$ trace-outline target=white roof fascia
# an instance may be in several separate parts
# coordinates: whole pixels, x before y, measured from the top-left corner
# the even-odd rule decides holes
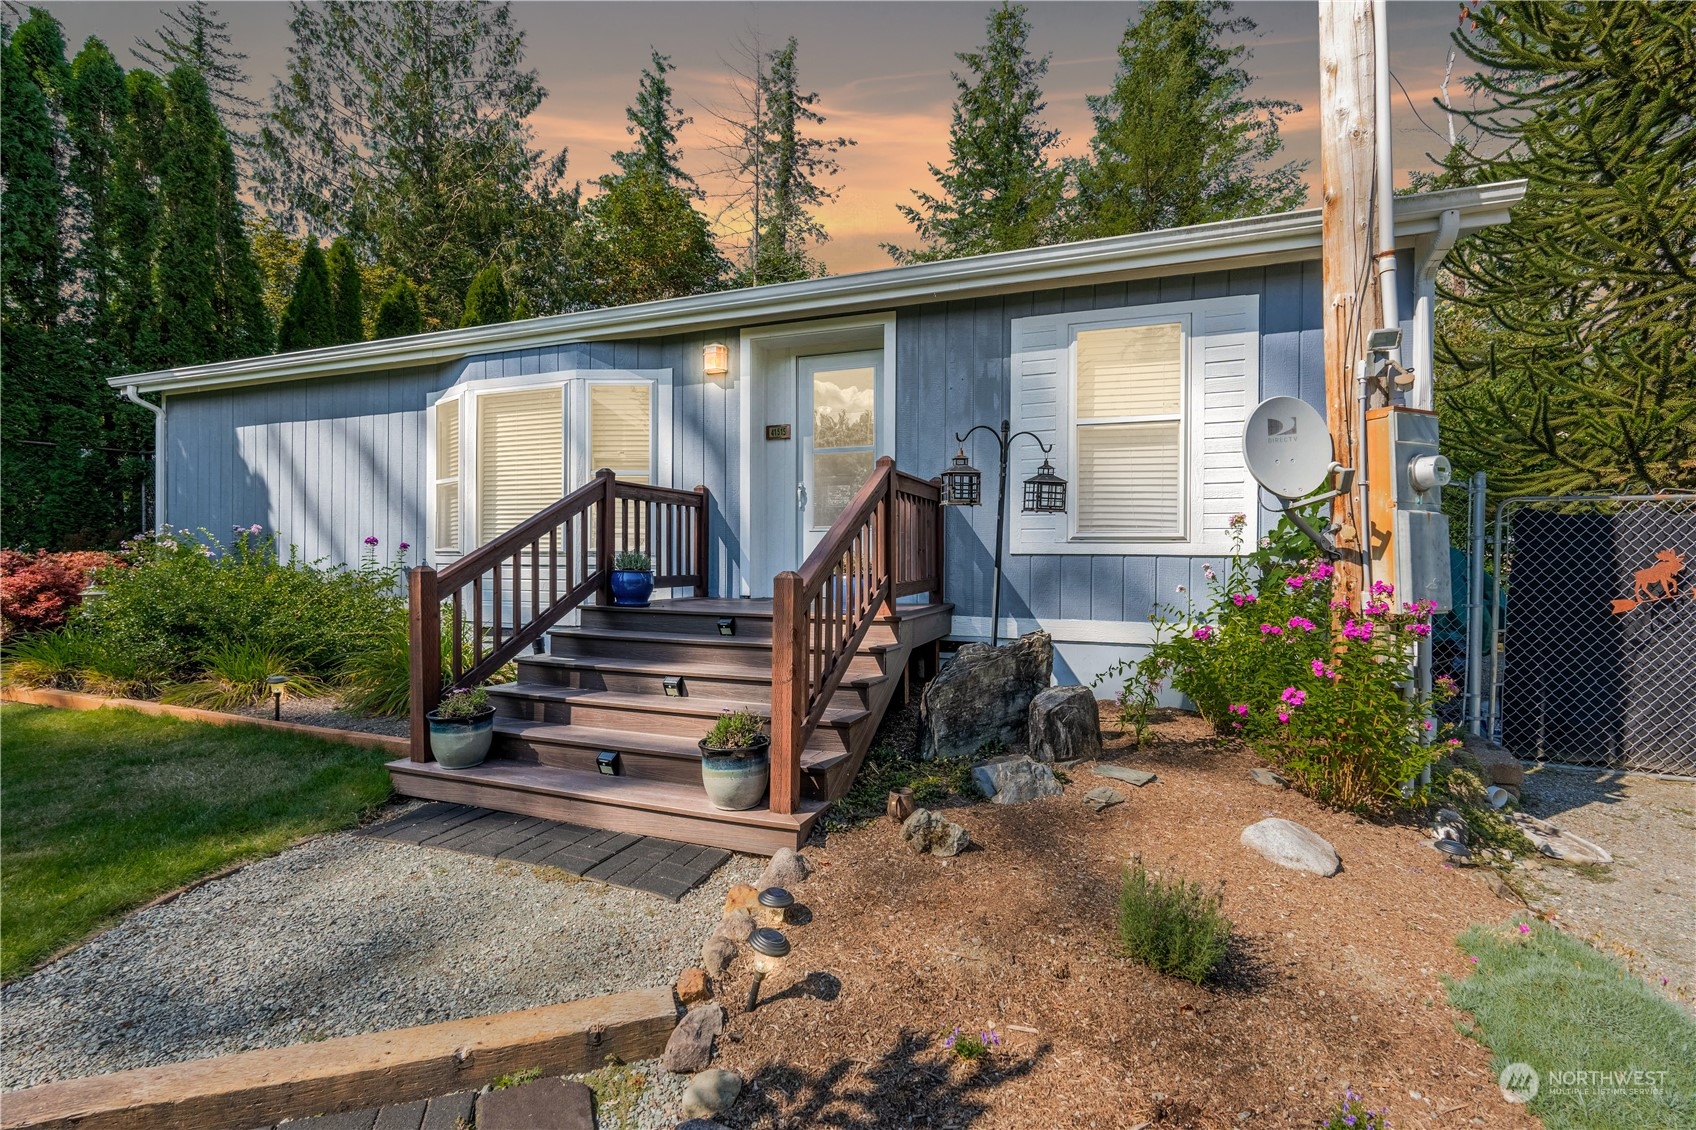
[[[1307,210],[736,290],[462,329],[112,377],[108,384],[148,392],[174,393],[438,365],[482,354],[590,341],[666,335],[870,311],[894,306],[1065,286],[1083,278],[1106,282],[1159,274],[1185,267],[1225,269],[1316,257],[1321,245],[1321,211]],[[1524,180],[1395,198],[1397,246],[1412,246],[1415,238],[1436,231],[1443,211],[1459,211],[1463,232],[1506,222],[1512,207],[1524,196]]]

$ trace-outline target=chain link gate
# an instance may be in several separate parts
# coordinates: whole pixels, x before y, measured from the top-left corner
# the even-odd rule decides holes
[[[1491,663],[1489,724],[1493,737],[1522,759],[1696,776],[1696,495],[1677,495],[1522,497],[1505,499],[1496,511],[1494,573],[1503,594],[1493,647],[1485,647]]]

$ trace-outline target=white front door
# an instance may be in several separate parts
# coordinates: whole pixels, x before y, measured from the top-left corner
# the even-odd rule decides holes
[[[798,500],[801,513],[799,559],[804,560],[847,506],[870,475],[875,464],[877,390],[882,358],[877,350],[803,357],[797,360],[797,414],[800,433],[795,449],[802,461]]]

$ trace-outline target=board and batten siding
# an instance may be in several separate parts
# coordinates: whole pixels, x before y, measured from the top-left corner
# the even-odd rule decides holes
[[[739,468],[735,400],[728,381],[704,376],[701,350],[708,341],[734,341],[733,331],[635,341],[574,344],[477,356],[436,369],[426,368],[170,396],[167,519],[174,527],[208,530],[223,541],[235,526],[259,525],[278,531],[280,544],[297,546],[306,560],[357,563],[368,535],[379,538],[378,554],[386,559],[407,541],[407,564],[433,562],[425,546],[425,509],[433,480],[426,465],[428,408],[435,396],[464,382],[572,371],[669,369],[673,375],[671,434],[658,437],[672,448],[672,485],[687,489],[704,482],[711,495],[712,585],[715,592],[738,592],[740,544],[726,516],[739,513]]]
[[[1012,415],[1013,325],[1020,319],[1236,297],[1256,299],[1258,388],[1243,391],[1245,407],[1271,395],[1295,395],[1324,411],[1324,377],[1319,263],[1312,261],[933,304],[899,311],[896,461],[904,469],[929,477],[940,472],[955,449],[954,435],[980,423],[995,427]],[[1056,676],[1060,682],[1086,682],[1116,659],[1140,651],[1152,634],[1149,618],[1158,606],[1205,596],[1204,563],[1219,567],[1220,557],[1178,552],[1141,554],[1007,552],[1004,557],[1003,633],[1045,627],[1057,639]],[[996,445],[980,432],[965,448],[974,466],[984,471],[985,507],[946,510],[947,598],[955,603],[955,637],[987,637],[993,558]],[[1010,509],[1017,511],[1019,483],[1041,461],[1032,444],[1030,454],[1017,450],[1009,472]],[[1209,445],[1224,442],[1203,418]]]

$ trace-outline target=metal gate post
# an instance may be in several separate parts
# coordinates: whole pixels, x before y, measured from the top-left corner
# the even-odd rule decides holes
[[[1469,733],[1476,737],[1483,733],[1483,659],[1485,610],[1484,562],[1486,507],[1486,472],[1480,471],[1473,475],[1469,485],[1469,512],[1468,611],[1466,643],[1467,667],[1467,717]]]

